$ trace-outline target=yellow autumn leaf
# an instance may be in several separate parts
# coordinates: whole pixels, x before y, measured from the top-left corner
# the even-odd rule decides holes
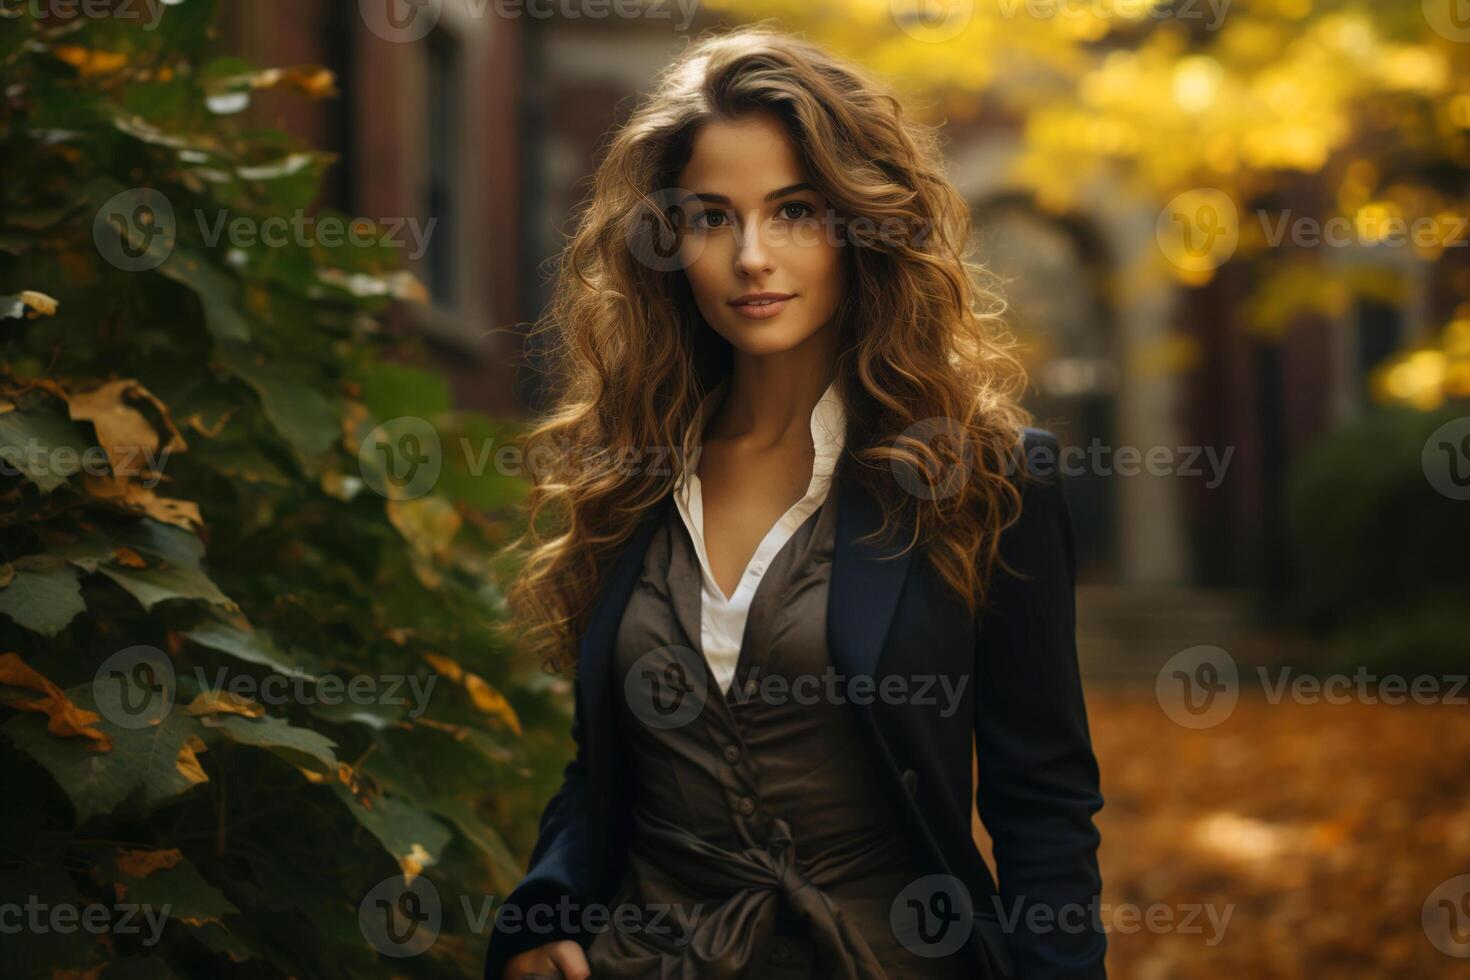
[[[6,702],[11,707],[45,713],[48,717],[47,731],[56,736],[82,736],[94,740],[88,747],[95,751],[110,751],[113,746],[111,737],[93,725],[102,719],[97,713],[76,707],[57,685],[24,663],[18,654],[11,652],[0,655],[0,683],[39,692],[44,696],[36,700]]]
[[[420,874],[424,866],[434,863],[434,857],[420,844],[416,842],[411,845],[409,854],[403,855],[398,855],[397,860],[404,874],[406,882],[411,884],[414,878]]]
[[[465,670],[456,662],[449,658],[433,652],[425,652],[421,655],[438,673],[463,686],[477,709],[499,719],[518,735],[522,734],[522,729],[517,715],[507,699],[480,676]]]
[[[18,294],[20,299],[28,308],[27,317],[33,319],[42,316],[53,316],[59,305],[58,301],[52,297],[39,291],[23,290]]]
[[[146,567],[146,562],[137,552],[124,546],[118,546],[113,549],[114,556],[118,563],[126,567],[137,568]]]
[[[253,718],[265,715],[264,706],[252,700],[228,691],[212,690],[201,693],[195,697],[185,709],[186,713],[192,716],[201,716],[219,714],[235,714]]]
[[[187,736],[177,755],[176,766],[178,772],[193,784],[197,785],[208,781],[208,777],[198,760],[197,753],[207,750],[207,746],[199,736],[191,734]]]
[[[252,88],[281,87],[293,88],[313,98],[331,97],[338,94],[335,84],[335,75],[328,69],[321,66],[297,66],[299,67],[269,69],[258,73],[252,81]]]
[[[438,672],[456,683],[460,682],[463,675],[463,669],[453,660],[442,655],[430,652],[425,652],[421,655]]]
[[[480,711],[498,718],[504,723],[517,735],[522,734],[522,729],[515,711],[505,697],[480,677],[471,673],[466,673],[463,683],[473,702]]]
[[[427,495],[407,500],[386,500],[386,510],[390,521],[403,537],[416,551],[425,556],[444,557],[463,523],[463,519],[451,502],[439,496]]]
[[[92,49],[77,45],[61,45],[52,49],[54,56],[75,68],[84,77],[113,72],[127,64],[127,58],[123,54]]]

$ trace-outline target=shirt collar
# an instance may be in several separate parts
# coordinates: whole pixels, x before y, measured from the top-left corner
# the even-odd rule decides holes
[[[846,426],[846,410],[838,388],[837,378],[833,378],[812,410],[810,417],[810,429],[813,441],[814,459],[811,487],[813,489],[830,480],[845,444]],[[702,435],[709,416],[718,406],[728,391],[730,381],[727,376],[702,399],[694,420],[685,434],[684,445],[692,449],[700,445]],[[685,491],[691,468],[680,481],[679,489],[681,493]]]

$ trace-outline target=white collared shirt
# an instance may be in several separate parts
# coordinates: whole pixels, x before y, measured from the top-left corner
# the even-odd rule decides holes
[[[813,469],[806,493],[777,520],[760,542],[739,579],[733,595],[726,597],[716,582],[705,548],[702,490],[698,475],[690,468],[675,490],[675,502],[692,539],[703,574],[701,593],[701,644],[707,663],[722,691],[728,691],[735,673],[746,622],[753,597],[765,571],[790,538],[826,499],[837,462],[844,445],[846,430],[846,412],[834,379],[812,410],[810,424],[814,450]],[[709,393],[701,403],[694,424],[693,445],[699,445],[710,411],[728,389],[728,377]]]

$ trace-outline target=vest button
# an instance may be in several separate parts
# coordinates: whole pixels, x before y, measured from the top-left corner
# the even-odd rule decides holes
[[[741,797],[737,804],[737,810],[742,814],[748,816],[754,812],[755,808],[755,802],[749,797]]]
[[[740,757],[740,751],[738,747],[731,745],[725,747],[723,751],[723,757],[726,762],[733,765]]]

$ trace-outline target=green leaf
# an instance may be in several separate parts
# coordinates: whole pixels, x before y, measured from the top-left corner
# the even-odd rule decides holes
[[[11,718],[0,729],[16,746],[43,766],[73,803],[79,824],[111,812],[130,798],[149,811],[199,784],[178,768],[178,756],[190,735],[201,737],[206,733],[197,720],[176,709],[166,714],[158,724],[140,729],[125,729],[103,718],[95,724],[113,739],[112,751],[94,752],[79,744],[85,740],[59,738],[47,732],[45,719],[31,712]],[[98,711],[91,684],[80,684],[63,691],[82,710]]]
[[[219,923],[224,915],[238,913],[238,908],[215,886],[203,878],[198,869],[188,858],[183,858],[171,868],[159,868],[143,877],[136,877],[122,871],[113,860],[101,860],[96,877],[100,883],[124,886],[124,900],[157,909],[166,909],[169,920],[186,921],[191,925],[200,925],[210,921]]]
[[[28,393],[21,397],[15,408],[0,415],[0,469],[17,471],[47,494],[66,482],[67,478],[82,470],[84,453],[96,445],[87,427],[73,421],[54,399],[37,393]],[[99,461],[105,463],[105,454]]]
[[[519,860],[514,856],[499,833],[480,819],[471,805],[459,799],[439,799],[429,806],[433,812],[450,820],[464,838],[484,854],[497,878],[495,886],[498,890],[506,892],[512,889],[525,874]]]
[[[114,581],[138,600],[148,610],[158,603],[173,599],[201,600],[227,608],[237,608],[236,604],[221,592],[215,584],[199,569],[175,566],[163,568],[152,567],[139,569],[116,565],[98,566],[98,571]]]
[[[10,564],[14,573],[8,584],[0,589],[0,611],[23,627],[46,636],[55,636],[86,608],[82,599],[77,570],[54,556],[28,556]]]
[[[283,652],[277,648],[269,631],[250,629],[248,622],[239,617],[233,622],[216,612],[213,618],[209,619],[182,635],[195,642],[245,661],[267,667],[279,673],[308,680],[315,680],[315,674],[299,667]]]
[[[200,567],[205,548],[198,537],[182,529],[144,518],[110,532],[108,536],[114,544],[128,547],[150,560],[146,568],[135,568],[114,564],[97,566],[96,570],[110,578],[136,598],[147,610],[167,599],[200,600],[229,609],[239,608],[222,592]]]
[[[256,391],[271,422],[304,459],[308,460],[324,453],[332,447],[339,433],[339,415],[333,403],[321,393],[321,382],[299,376],[291,368],[270,363],[263,355],[244,344],[222,343],[217,346],[217,356],[227,368]]]
[[[381,421],[405,415],[429,418],[448,412],[451,407],[451,393],[443,378],[421,368],[409,365],[381,363],[368,365],[361,370],[356,378],[362,389],[362,399],[374,417]]]
[[[294,727],[283,719],[267,715],[252,719],[237,715],[214,715],[205,717],[203,724],[205,728],[221,732],[237,743],[269,749],[296,765],[334,776],[338,762],[334,752],[336,743],[328,737],[309,729]]]
[[[184,246],[175,248],[166,261],[158,267],[158,271],[167,277],[186,286],[198,296],[204,310],[207,329],[216,341],[248,341],[251,335],[249,324],[238,308],[239,285],[233,277],[222,271],[203,256]]]
[[[362,826],[374,835],[391,855],[400,862],[416,855],[424,866],[437,862],[452,837],[451,831],[437,819],[408,803],[393,797],[382,796],[372,799],[370,807],[364,806],[340,780],[333,780],[332,788]]]

